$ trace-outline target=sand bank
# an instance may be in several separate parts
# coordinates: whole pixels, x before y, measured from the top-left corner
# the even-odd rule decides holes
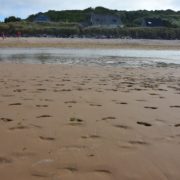
[[[0,39],[0,46],[1,48],[6,47],[44,47],[75,48],[109,48],[124,49],[122,48],[141,49],[180,49],[180,41],[178,40],[142,40],[122,39],[81,39],[71,38],[67,39],[57,38],[8,38],[4,39]]]
[[[179,155],[180,147],[179,132],[180,124],[179,120],[180,114],[180,69],[172,68],[123,68],[87,67],[56,65],[36,65],[14,64],[6,64],[0,63],[0,70],[0,179],[7,180],[13,179],[24,180],[34,180],[38,179],[57,180],[118,180],[120,179],[127,180],[131,179],[136,180],[168,180],[166,179],[176,180],[180,178],[180,174],[179,170],[180,164]]]

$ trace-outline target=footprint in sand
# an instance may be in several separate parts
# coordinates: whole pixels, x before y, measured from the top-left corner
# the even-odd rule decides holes
[[[69,119],[71,120],[69,121],[74,122],[83,122],[83,120],[79,118],[73,118],[75,117]]]
[[[20,130],[29,129],[29,127],[27,126],[26,126],[21,125],[17,126],[9,128],[9,130]]]
[[[118,104],[127,105],[129,103],[125,102],[118,102],[120,103],[115,103]]]
[[[43,127],[35,124],[29,124],[32,126],[36,128],[41,129]]]
[[[131,129],[129,126],[125,125],[115,124],[117,125],[113,125],[114,127],[124,129]]]
[[[142,99],[138,99],[135,101],[142,102],[147,102],[147,100]]]
[[[13,92],[22,92],[27,90],[25,89],[17,89],[13,90]]]
[[[155,110],[159,108],[158,107],[148,106],[144,106],[144,108],[149,109]]]
[[[18,106],[23,104],[20,103],[13,103],[9,104],[9,106]]]
[[[108,84],[104,83],[101,83],[97,85],[103,86],[106,86]]]
[[[117,100],[113,100],[111,101],[116,103],[114,104],[120,104],[125,105],[129,104],[126,102],[122,102]]]
[[[56,139],[54,137],[50,137],[40,136],[38,137],[42,140],[53,141]]]
[[[105,89],[106,91],[110,91],[117,92],[119,90],[117,89]]]
[[[180,108],[180,105],[172,105],[174,106],[170,106],[170,108]]]
[[[62,79],[62,82],[70,82],[72,80],[68,79]]]
[[[166,121],[161,119],[155,119],[155,122],[154,123],[159,126],[167,125]]]
[[[61,92],[61,90],[59,89],[54,89],[53,92]]]
[[[23,100],[28,101],[34,100],[30,98],[23,98]]]
[[[149,93],[149,95],[156,96],[160,94],[154,93]]]
[[[101,119],[103,120],[115,120],[116,118],[117,117],[110,116],[109,117],[105,117]]]
[[[72,167],[66,167],[68,168],[63,168],[59,169],[58,173],[57,171],[55,178],[56,176],[60,178],[61,176],[63,180],[63,176],[67,177],[65,178],[69,177],[70,179],[74,179],[75,176],[79,177],[81,179],[95,179],[93,180],[101,179],[108,180],[112,179],[112,172],[110,170],[106,169],[96,169],[92,171],[83,172],[79,173],[79,169]]]
[[[76,87],[78,88],[75,88],[75,90],[80,91],[86,90],[80,87]]]
[[[9,122],[13,121],[13,119],[7,118],[0,118],[1,121],[5,122]]]
[[[166,123],[165,122],[167,121],[160,119],[154,119],[158,122]]]
[[[83,139],[96,139],[101,138],[101,136],[94,134],[90,135],[86,135],[80,137]]]
[[[36,105],[36,107],[48,107],[48,105]]]
[[[72,122],[70,123],[69,124],[69,125],[74,126],[82,126],[84,124],[76,122]]]
[[[96,107],[101,107],[103,105],[97,104],[92,104],[94,103],[88,105]]]
[[[37,116],[37,118],[44,118],[53,117],[50,115],[39,115],[41,116]]]
[[[37,89],[37,91],[47,91],[47,89]]]
[[[6,94],[4,95],[1,96],[3,97],[13,97],[15,95]]]
[[[69,122],[70,121],[69,125],[75,126],[82,125],[84,120],[83,120],[79,118],[71,117],[73,118],[70,118]]]
[[[56,86],[65,86],[65,84],[56,84]]]
[[[59,171],[60,174],[60,172],[63,173],[73,173],[79,171],[77,170],[79,169],[74,166],[68,166],[63,168],[62,167]]]
[[[17,159],[22,158],[23,158],[23,159],[27,157],[33,157],[37,155],[35,152],[26,152],[27,148],[25,147],[24,147],[21,152],[13,152],[12,155],[14,158],[19,158]],[[22,153],[22,151],[23,151],[23,152]]]
[[[94,134],[93,134],[89,136],[90,138],[95,139],[102,137],[101,136]]]
[[[130,144],[134,144],[135,146],[135,144],[140,145],[148,145],[150,144],[146,142],[141,140],[133,140],[129,141]]]
[[[8,164],[13,162],[13,160],[11,158],[0,156],[0,164]]]
[[[71,101],[66,101],[63,103],[68,104],[76,104],[78,102],[73,100]]]
[[[88,146],[82,145],[70,145],[66,146],[63,146],[59,148],[61,151],[80,151],[90,148]]]
[[[53,102],[53,100],[51,99],[40,99],[40,101]]]
[[[42,86],[44,84],[39,83],[37,84],[33,85],[35,86]]]
[[[95,92],[104,92],[101,90],[97,90],[99,89],[95,90]]]
[[[61,89],[60,92],[69,92],[73,90],[70,89]]]
[[[31,172],[31,176],[42,178],[46,178],[54,176],[53,175],[53,173],[48,173],[48,171],[36,171],[38,170]]]
[[[73,179],[75,179],[72,177],[74,177],[76,172],[77,174],[79,170],[74,166],[69,166],[65,167],[59,168],[58,169],[55,174],[54,177],[58,179],[63,179],[63,177],[67,177],[65,178],[70,177]]]
[[[176,124],[173,126],[177,127],[180,127],[180,124]]]
[[[96,169],[98,170],[94,170],[94,172],[102,174],[107,174],[111,175],[113,173],[109,170],[105,169]]]
[[[146,122],[138,121],[137,124],[149,127],[153,125],[151,124]]]
[[[94,157],[96,155],[94,154],[88,154],[88,157]]]
[[[144,90],[145,89],[135,88],[131,90],[140,91]]]
[[[169,90],[163,89],[157,89],[160,91],[167,91]]]

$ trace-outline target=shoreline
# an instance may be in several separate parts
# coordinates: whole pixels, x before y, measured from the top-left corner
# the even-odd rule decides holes
[[[86,49],[84,48],[91,49],[144,49],[149,50],[147,49],[154,50],[179,50],[180,48],[180,40],[148,40],[142,39],[138,40],[134,39],[79,39],[71,38],[73,39],[67,38],[8,38],[4,39],[0,39],[0,48],[79,48]]]

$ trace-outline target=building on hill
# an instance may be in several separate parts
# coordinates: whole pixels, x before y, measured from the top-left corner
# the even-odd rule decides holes
[[[50,21],[49,17],[43,14],[40,14],[36,16],[33,22],[40,23],[50,22]]]
[[[112,28],[119,27],[123,27],[122,21],[121,20],[119,16],[113,15],[98,14],[92,13],[90,19],[90,25],[93,26],[100,26]]]
[[[145,18],[142,22],[142,26],[145,27],[164,27],[165,25],[164,26],[164,21],[162,19],[158,18]]]

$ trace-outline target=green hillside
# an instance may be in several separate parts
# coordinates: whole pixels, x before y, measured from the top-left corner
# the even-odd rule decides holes
[[[6,18],[4,23],[0,23],[0,33],[4,34],[7,36],[16,36],[19,31],[21,35],[26,37],[33,36],[40,37],[44,36],[59,37],[77,37],[100,38],[120,38],[153,39],[180,39],[180,11],[164,10],[149,11],[145,10],[133,11],[122,11],[112,10],[102,7],[97,7],[95,8],[89,8],[82,10],[75,10],[57,11],[51,10],[47,12],[42,13],[40,12],[36,14],[30,16],[23,20],[17,17],[12,16]],[[92,13],[98,14],[111,15],[115,15],[120,17],[123,24],[123,28],[119,27],[113,28],[97,26],[97,27],[90,26],[90,17]],[[163,27],[160,26],[155,28],[149,27],[142,27],[142,21],[146,18],[160,18],[163,22],[165,26]],[[51,21],[40,23],[34,22],[35,18],[39,16],[40,14],[48,17]]]
[[[116,15],[120,17],[125,27],[136,27],[141,26],[141,23],[144,18],[162,18],[160,19],[167,21],[166,26],[169,27],[180,27],[180,11],[177,12],[172,10],[161,10],[149,11],[145,10],[131,11],[124,11],[112,10],[102,7],[98,7],[94,8],[89,8],[82,10],[71,10],[59,11],[51,10],[47,12],[41,13],[45,15],[46,15],[54,22],[65,22],[82,23],[87,23],[91,13],[102,14],[112,14]],[[39,13],[32,15],[31,15],[25,20],[29,21],[33,21],[35,17],[37,17]]]

